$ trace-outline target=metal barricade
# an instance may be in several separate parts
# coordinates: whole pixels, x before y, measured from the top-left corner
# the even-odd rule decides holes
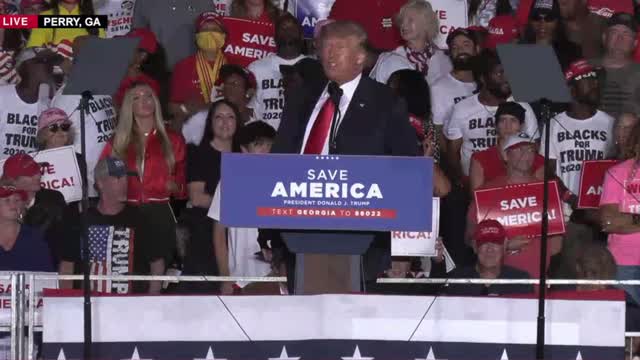
[[[35,288],[38,280],[83,280],[83,275],[39,275],[19,273],[8,276],[0,276],[0,279],[11,281],[11,343],[10,360],[34,360],[34,332],[42,332],[42,327],[35,326],[36,298]],[[286,277],[236,277],[214,276],[141,276],[135,275],[117,276],[91,275],[90,280],[139,281],[167,281],[190,282],[226,282],[230,281],[265,282],[286,282]],[[519,280],[501,279],[416,279],[394,278],[381,278],[376,281],[380,283],[408,284],[406,283],[435,284],[527,284],[536,285],[540,281],[536,279],[523,279]],[[622,281],[610,280],[550,280],[546,284],[551,285],[640,285],[640,280],[626,280]],[[624,338],[629,338],[627,351],[629,355],[633,355],[634,338],[640,338],[640,333],[626,333]],[[25,328],[27,333],[25,338]]]

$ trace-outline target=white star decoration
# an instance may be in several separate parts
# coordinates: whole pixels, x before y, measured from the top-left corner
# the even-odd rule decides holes
[[[136,346],[134,349],[134,351],[130,359],[121,359],[124,360],[152,360],[150,359],[141,359],[138,350]]]
[[[59,354],[57,358],[57,360],[66,360],[66,357],[63,349],[61,347],[60,350]]]
[[[358,346],[356,344],[356,347],[354,353],[352,357],[342,357],[343,360],[372,360],[375,358],[371,357],[362,357]]]
[[[209,347],[205,358],[204,359],[200,358],[196,358],[193,360],[228,360],[226,359],[219,359],[221,358],[216,359],[213,352],[211,347]]]
[[[430,347],[428,353],[427,357],[424,359],[414,359],[417,360],[438,360],[435,356],[432,347]],[[441,360],[447,360],[445,359],[438,359]]]
[[[579,351],[577,355],[576,360],[583,360],[582,355],[581,357],[581,352]]]
[[[283,346],[282,351],[279,358],[269,358],[269,360],[298,360],[301,358],[299,357],[289,357],[285,346]]]
[[[508,357],[508,355],[506,349],[504,349],[503,353],[500,359],[501,360],[509,360]]]

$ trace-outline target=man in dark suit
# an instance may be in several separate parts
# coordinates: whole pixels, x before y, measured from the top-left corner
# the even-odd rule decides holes
[[[338,21],[323,27],[319,40],[319,57],[328,82],[324,87],[306,86],[291,92],[286,102],[280,127],[272,149],[272,153],[372,155],[418,156],[417,136],[410,124],[406,105],[399,99],[393,96],[390,89],[362,75],[366,56],[367,34],[359,24],[347,21]],[[306,293],[350,291],[348,274],[352,268],[349,257],[340,255],[304,254],[305,270],[304,287]],[[365,273],[370,277],[375,277],[383,268],[381,258],[388,255],[389,237],[377,236],[382,239],[375,242],[367,257],[370,266],[366,266]],[[382,252],[374,250],[382,247]],[[316,274],[309,278],[306,274]]]

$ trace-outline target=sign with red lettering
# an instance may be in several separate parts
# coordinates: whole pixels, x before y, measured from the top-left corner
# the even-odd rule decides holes
[[[0,279],[0,326],[9,326],[11,323],[11,294],[12,288],[10,279]],[[43,303],[42,296],[43,289],[58,289],[58,282],[55,280],[37,280],[35,283],[35,301],[36,305],[35,316],[35,325],[42,325],[42,315],[41,317]],[[25,275],[56,275],[56,273],[26,272]],[[11,275],[13,272],[0,272],[0,276],[4,276]],[[24,312],[28,311],[29,302]],[[26,284],[26,289],[29,290],[29,284]]]
[[[608,169],[618,162],[614,160],[590,160],[583,162],[578,197],[578,208],[584,209],[591,208],[598,208],[599,206],[604,177]]]
[[[541,230],[543,194],[543,182],[509,185],[504,187],[478,190],[474,192],[477,214],[477,221],[479,222],[485,219],[495,219],[503,225],[509,237],[521,235],[528,236],[540,236]],[[556,182],[549,182],[549,205],[548,210],[549,228],[548,235],[561,234],[565,232],[564,218]]]
[[[391,231],[391,256],[397,256],[433,257],[436,256],[435,243],[439,235],[439,230],[440,198],[433,198],[432,213],[432,230],[429,232],[395,231]]]
[[[59,191],[64,197],[67,203],[78,201],[82,199],[82,182],[80,174],[79,166],[73,146],[66,146],[58,148],[31,153],[35,161],[39,163],[41,167],[41,187]],[[5,159],[0,162],[0,173],[5,160]]]
[[[467,0],[429,0],[438,18],[438,30],[437,35],[434,41],[437,46],[446,50],[447,46],[446,41],[448,34],[457,28],[466,28],[468,25],[468,9]]]
[[[228,33],[224,48],[224,52],[227,59],[228,63],[235,64],[245,67],[255,60],[260,59],[276,51],[276,46],[274,36],[274,26],[270,23],[228,17],[224,17],[223,21]]]

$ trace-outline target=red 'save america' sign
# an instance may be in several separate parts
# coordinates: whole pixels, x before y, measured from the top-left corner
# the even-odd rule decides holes
[[[224,48],[224,52],[227,59],[228,63],[235,64],[245,67],[254,61],[275,52],[276,46],[274,36],[274,27],[272,23],[262,22],[228,17],[224,17],[223,21],[228,33]]]
[[[477,221],[479,222],[485,219],[495,219],[503,225],[509,237],[521,235],[528,236],[539,236],[541,232],[543,193],[543,182],[509,185],[504,187],[476,190],[474,194],[477,213]],[[548,210],[549,218],[549,235],[560,234],[565,232],[564,220],[556,182],[549,182],[549,206]]]
[[[578,200],[578,208],[598,208],[599,206],[604,177],[608,169],[618,162],[614,160],[595,160],[591,161],[584,161],[583,163],[580,181]]]

